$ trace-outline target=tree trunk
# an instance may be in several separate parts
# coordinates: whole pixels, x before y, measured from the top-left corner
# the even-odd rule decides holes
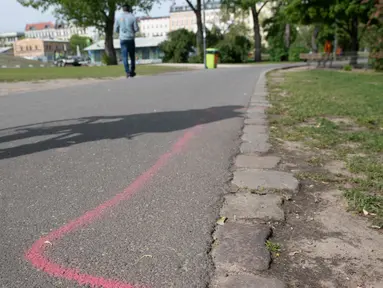
[[[202,58],[203,52],[203,24],[202,19],[201,10],[197,10],[195,14],[196,14],[197,26],[197,33],[196,35],[197,39],[197,52]]]
[[[287,49],[289,49],[291,44],[290,41],[291,43],[291,26],[290,24],[286,24],[285,26],[284,41],[286,50]]]
[[[320,30],[318,26],[316,26],[315,25],[314,30],[312,34],[311,40],[312,52],[314,53],[318,53],[317,38],[319,34],[319,30]]]
[[[256,9],[255,5],[251,8],[253,20],[254,43],[255,44],[254,59],[255,62],[261,62],[261,51],[262,47],[260,30],[259,17],[258,11]]]
[[[351,54],[350,65],[354,66],[354,68],[357,64],[359,47],[359,41],[358,28],[359,22],[357,17],[355,17],[350,21],[352,21],[351,26],[350,36],[351,40]]]
[[[105,53],[108,57],[108,61],[107,65],[116,65],[118,64],[117,60],[116,53],[114,46],[114,41],[113,37],[114,31],[114,12],[109,18],[106,23],[105,30],[104,28],[105,36]]]

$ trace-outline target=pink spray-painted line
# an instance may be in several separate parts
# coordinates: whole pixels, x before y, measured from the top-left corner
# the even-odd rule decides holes
[[[65,267],[53,262],[44,256],[45,248],[49,247],[52,242],[59,240],[68,234],[82,227],[90,224],[100,217],[109,209],[115,206],[121,202],[128,199],[139,190],[150,180],[155,176],[159,169],[166,165],[170,158],[176,154],[180,153],[185,146],[190,140],[201,128],[201,126],[195,126],[184,133],[176,142],[172,147],[171,151],[164,154],[159,158],[155,164],[132,182],[124,191],[95,208],[87,212],[78,218],[70,222],[36,241],[26,253],[25,257],[35,268],[43,271],[53,277],[62,278],[68,280],[75,281],[81,285],[89,285],[92,287],[115,288],[130,288],[145,287],[141,285],[134,285],[116,280],[91,275],[83,273],[77,269],[69,268]]]

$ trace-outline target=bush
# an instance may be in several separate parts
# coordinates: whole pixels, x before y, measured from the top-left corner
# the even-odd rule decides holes
[[[102,58],[101,60],[102,64],[107,65],[111,65],[111,62],[109,56],[105,53],[102,54]]]
[[[221,41],[216,45],[220,53],[220,57],[221,63],[238,63],[247,62],[248,58],[248,53],[251,47],[251,42],[244,36],[237,33],[237,30],[233,29],[227,33]]]
[[[178,29],[180,30],[173,31],[168,34],[168,39],[160,44],[160,49],[164,54],[163,61],[166,62],[180,63],[184,63],[188,62],[189,54],[193,52],[193,46],[195,46],[196,38],[195,34],[185,29]]]
[[[374,69],[379,72],[383,71],[383,52],[379,52],[381,53],[377,53],[374,55],[370,56],[369,62]]]
[[[350,65],[345,65],[343,68],[344,71],[352,71],[352,66]]]
[[[290,46],[289,51],[289,55],[288,57],[289,61],[293,61],[297,62],[301,60],[300,58],[300,54],[303,53],[309,53],[310,51],[308,48],[296,43],[294,43]]]
[[[203,56],[201,55],[202,56],[196,55],[192,55],[194,56],[190,56],[188,60],[189,63],[201,63],[205,62],[203,60]]]

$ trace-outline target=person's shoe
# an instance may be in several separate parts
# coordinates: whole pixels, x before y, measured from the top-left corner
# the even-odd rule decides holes
[[[133,71],[131,74],[130,72],[130,77],[135,77],[136,75],[135,71],[134,73]]]
[[[126,78],[130,78],[131,76],[128,72],[126,75]]]

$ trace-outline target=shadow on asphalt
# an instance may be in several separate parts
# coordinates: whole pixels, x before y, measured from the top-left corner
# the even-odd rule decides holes
[[[7,148],[0,148],[0,159],[6,159],[31,154],[48,150],[67,147],[78,144],[108,139],[132,138],[146,133],[163,133],[187,129],[197,125],[209,123],[231,118],[239,117],[243,114],[239,109],[244,108],[240,106],[222,106],[210,108],[180,111],[158,112],[142,114],[107,116],[96,116],[73,119],[46,122],[14,127],[0,130],[0,145]],[[15,141],[17,143],[9,143]]]

